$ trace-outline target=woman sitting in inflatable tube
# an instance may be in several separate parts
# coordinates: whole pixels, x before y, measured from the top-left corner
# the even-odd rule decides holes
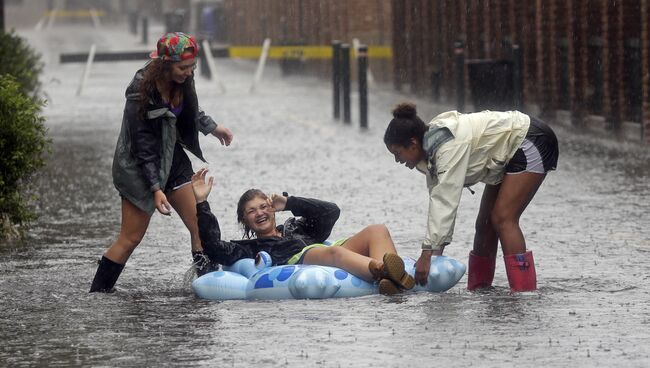
[[[259,189],[250,189],[240,197],[237,208],[238,221],[243,225],[246,239],[230,241],[222,240],[218,219],[211,213],[207,198],[213,185],[213,176],[206,181],[207,169],[202,169],[192,176],[192,185],[197,204],[197,213],[200,237],[205,253],[211,262],[230,266],[240,259],[247,258],[255,258],[258,253],[263,251],[270,255],[272,265],[283,265],[306,264],[336,267],[346,271],[368,282],[379,282],[379,291],[383,294],[394,294],[413,288],[415,284],[413,277],[405,272],[403,259],[399,257],[387,228],[383,225],[371,225],[349,238],[339,240],[328,246],[324,244],[339,216],[340,210],[336,204],[315,199],[273,194],[270,198]],[[275,211],[290,210],[295,217],[288,219],[284,225],[276,226]]]
[[[219,224],[216,217],[211,213],[207,198],[214,182],[211,176],[206,183],[207,169],[202,169],[193,176],[192,185],[197,204],[197,213],[200,236],[205,253],[211,263],[224,264],[224,271],[211,272],[200,277],[193,282],[193,289],[199,297],[218,300],[235,299],[270,299],[343,297],[367,295],[379,292],[388,295],[399,293],[414,287],[414,260],[407,258],[403,259],[398,256],[389,232],[384,225],[371,225],[349,238],[330,243],[326,240],[339,216],[340,209],[333,203],[313,199],[274,194],[270,198],[258,189],[247,190],[240,198],[237,211],[238,221],[243,225],[245,233],[244,240],[222,241]],[[465,272],[465,266],[449,257],[439,257],[432,260],[430,283],[426,286],[418,286],[414,289],[443,292],[455,285]],[[290,210],[295,217],[291,217],[282,225],[276,226],[275,211]],[[258,265],[253,261],[256,256]]]

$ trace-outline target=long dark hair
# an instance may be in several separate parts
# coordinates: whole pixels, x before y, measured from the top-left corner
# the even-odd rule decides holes
[[[141,104],[141,113],[144,115],[149,104],[150,99],[155,96],[154,100],[159,99],[159,94],[156,83],[160,80],[168,80],[171,86],[170,93],[171,100],[178,103],[182,101],[187,95],[186,91],[192,86],[193,81],[192,77],[187,78],[182,85],[171,81],[171,71],[173,62],[160,59],[154,59],[147,64],[144,70],[143,78],[139,86],[139,92]]]
[[[411,143],[411,138],[415,138],[420,144],[422,143],[424,134],[428,129],[425,123],[417,116],[416,105],[411,103],[400,103],[392,111],[394,117],[390,122],[385,132],[384,138],[384,142],[387,146],[395,144],[399,145],[403,147],[408,147]]]
[[[244,232],[243,238],[252,239],[250,238],[256,235],[244,221],[244,212],[246,203],[255,198],[259,197],[267,201],[268,197],[265,193],[258,189],[252,188],[243,193],[238,202],[237,209],[237,221],[242,225]]]

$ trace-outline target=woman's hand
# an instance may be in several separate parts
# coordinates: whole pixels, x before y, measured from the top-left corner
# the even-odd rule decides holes
[[[171,206],[167,200],[166,196],[162,190],[158,190],[154,192],[154,204],[156,208],[161,214],[169,216],[171,215]]]
[[[227,128],[221,125],[218,125],[212,132],[211,134],[218,138],[222,145],[229,146],[233,139],[233,135],[231,131]]]
[[[287,201],[287,197],[283,196],[284,195],[276,194],[275,193],[271,195],[271,205],[275,211],[282,211],[285,209]]]
[[[197,204],[206,201],[211,191],[214,179],[213,177],[209,177],[207,184],[206,181],[206,176],[208,172],[208,168],[202,168],[196,173],[192,177],[192,187],[195,199]]]
[[[432,256],[441,256],[444,250],[444,246],[443,246],[436,250],[422,250],[420,257],[416,262],[415,267],[415,279],[418,284],[424,286],[427,284],[430,267],[431,259]]]
[[[417,284],[424,286],[427,284],[430,267],[431,258],[433,254],[433,250],[422,250],[421,254],[415,265],[415,279]]]

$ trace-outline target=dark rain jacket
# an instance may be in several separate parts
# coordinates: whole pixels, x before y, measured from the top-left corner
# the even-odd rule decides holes
[[[271,256],[273,265],[283,265],[294,255],[302,250],[306,246],[317,243],[323,243],[328,237],[340,214],[340,209],[336,204],[314,199],[291,196],[287,199],[285,210],[291,211],[294,216],[300,216],[299,218],[291,217],[284,224],[276,228],[282,233],[281,237],[258,238],[226,241],[221,239],[221,232],[217,218],[211,213],[209,203],[205,201],[197,204],[197,213],[200,238],[204,252],[211,261],[228,266],[243,258],[255,258],[258,252],[265,251]]]
[[[205,135],[210,134],[217,127],[216,123],[199,108],[193,79],[184,93],[183,110],[178,118],[171,111],[157,91],[150,96],[144,116],[141,112],[141,104],[139,86],[143,78],[143,68],[137,71],[126,91],[126,101],[121,128],[116,147],[112,170],[114,185],[121,195],[142,210],[150,214],[154,213],[153,191],[164,188],[169,176],[175,145],[177,141],[186,149],[205,162],[199,143],[198,132],[201,131]]]

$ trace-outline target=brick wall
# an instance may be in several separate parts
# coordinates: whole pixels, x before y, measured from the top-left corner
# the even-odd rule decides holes
[[[260,45],[265,37],[270,37],[274,45],[293,44],[328,45],[335,39],[350,43],[354,37],[369,45],[391,45],[393,52],[392,61],[370,60],[370,68],[378,71],[375,75],[394,84],[395,88],[419,94],[433,94],[436,87],[444,100],[453,101],[456,89],[453,47],[456,42],[462,43],[466,58],[508,58],[513,44],[521,46],[523,57],[523,93],[525,106],[549,116],[559,110],[568,110],[574,123],[587,124],[591,115],[602,115],[607,121],[606,128],[618,133],[625,122],[635,122],[643,128],[644,139],[650,141],[650,62],[648,30],[650,1],[554,0],[517,1],[513,0],[353,0],[225,0],[230,43],[234,45]],[[329,61],[311,62],[308,69],[329,77]]]
[[[351,43],[354,37],[368,45],[379,45],[388,46],[391,42],[391,5],[389,0],[356,0],[352,1],[330,0],[225,0],[225,6],[229,43],[233,45],[261,45],[265,37],[271,38],[273,45],[299,44],[312,45],[330,45],[333,39]],[[379,79],[389,80],[390,61],[377,59],[369,61],[369,66]],[[330,61],[321,61],[313,60],[306,65],[306,71],[329,76]]]
[[[510,0],[443,0],[436,2],[421,0],[392,0],[393,23],[394,35],[394,82],[397,89],[407,89],[416,93],[432,93],[426,83],[434,70],[442,69],[441,88],[448,99],[453,100],[456,88],[453,49],[454,42],[462,42],[466,58],[508,58],[510,45],[514,43],[523,48],[523,90],[525,106],[548,116],[559,110],[570,110],[573,121],[578,124],[589,124],[591,115],[603,116],[607,123],[605,128],[615,134],[620,133],[624,122],[635,122],[645,128],[644,139],[649,140],[648,126],[650,117],[649,69],[647,45],[650,41],[646,35],[642,37],[642,29],[647,33],[649,1],[551,0],[518,1]]]

